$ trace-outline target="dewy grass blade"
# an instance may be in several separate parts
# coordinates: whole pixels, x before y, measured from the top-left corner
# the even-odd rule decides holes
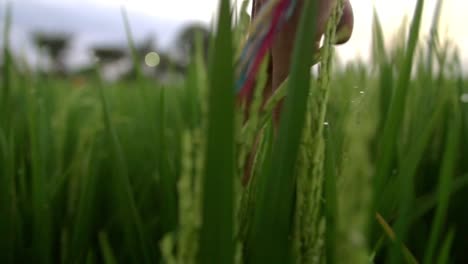
[[[230,0],[221,0],[220,5],[219,19],[210,68],[209,95],[207,144],[205,166],[205,172],[203,181],[202,218],[202,224],[200,242],[200,263],[233,263],[234,257],[234,184],[234,95],[233,54],[230,5]]]
[[[305,120],[310,83],[310,67],[313,58],[311,46],[313,47],[315,33],[310,30],[315,28],[316,19],[317,1],[306,1],[302,15],[293,55],[293,62],[291,70],[289,87],[280,123],[279,134],[273,148],[272,165],[266,174],[262,176],[265,183],[265,189],[260,194],[254,218],[253,233],[253,246],[248,260],[252,263],[288,263],[290,259],[291,244],[289,238],[291,231],[294,188],[295,184],[294,168],[298,155],[299,146]]]

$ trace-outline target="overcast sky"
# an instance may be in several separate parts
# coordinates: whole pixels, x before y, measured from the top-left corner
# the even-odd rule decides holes
[[[13,0],[15,11],[14,32],[18,43],[25,38],[25,33],[34,29],[45,29],[66,31],[71,29],[77,36],[76,50],[83,49],[86,43],[96,42],[119,43],[124,43],[125,37],[119,10],[119,5],[124,4],[130,12],[130,18],[136,37],[141,39],[150,34],[155,34],[159,45],[167,48],[183,24],[192,21],[200,21],[208,24],[212,19],[216,11],[219,0],[108,0]],[[387,40],[395,38],[395,32],[401,23],[404,16],[411,16],[417,0],[351,0],[355,13],[355,31],[353,37],[349,43],[339,48],[339,55],[347,61],[355,57],[368,58],[373,7],[375,6],[385,30]],[[464,60],[468,62],[468,28],[465,24],[468,7],[468,0],[445,0],[441,22],[441,34],[455,41],[461,49]],[[426,0],[425,11],[422,36],[427,36],[436,0]],[[0,10],[2,10],[7,0],[0,0]]]

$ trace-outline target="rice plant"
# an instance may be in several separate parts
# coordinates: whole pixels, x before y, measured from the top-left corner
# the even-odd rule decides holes
[[[260,71],[250,114],[245,121],[242,106],[235,104],[234,63],[246,31],[246,0],[239,17],[230,8],[229,1],[221,0],[208,62],[203,61],[201,44],[191,63],[183,84],[167,87],[141,76],[134,82],[105,83],[97,71],[82,88],[75,88],[70,80],[50,78],[35,74],[11,56],[9,39],[10,15],[5,22],[3,32],[3,69],[0,80],[0,259],[2,263],[365,263],[465,263],[468,212],[466,205],[468,186],[468,85],[456,46],[436,35],[442,1],[438,1],[429,42],[419,32],[425,1],[418,0],[407,37],[387,48],[377,14],[373,24],[372,60],[368,63],[354,62],[342,67],[334,64],[333,38],[344,1],[338,1],[328,27],[320,54],[312,54],[312,35],[298,33],[290,76],[260,112],[261,88],[265,81],[264,71]],[[254,147],[256,135],[260,135],[249,184],[241,185],[247,153]],[[314,24],[315,1],[306,1],[299,33]],[[272,112],[276,103],[284,98],[286,104],[277,134],[273,129]],[[132,50],[131,28],[124,12],[124,21]],[[319,60],[317,74],[309,74],[312,60]]]

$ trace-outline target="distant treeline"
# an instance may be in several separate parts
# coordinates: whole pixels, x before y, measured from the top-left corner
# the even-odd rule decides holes
[[[95,58],[87,65],[72,69],[67,62],[67,56],[74,41],[73,34],[53,32],[35,31],[30,33],[31,39],[38,51],[40,62],[37,70],[43,75],[58,77],[85,77],[93,73],[97,67],[107,79],[117,80],[126,79],[132,79],[136,78],[138,69],[147,77],[154,78],[164,81],[170,80],[171,78],[184,75],[191,58],[195,52],[197,40],[200,40],[201,47],[205,57],[207,56],[209,43],[211,36],[211,30],[203,24],[190,24],[181,30],[175,40],[171,50],[165,51],[159,48],[156,40],[153,35],[149,36],[143,41],[136,43],[127,42],[127,45],[96,45],[89,48],[89,51]],[[145,58],[150,53],[157,54],[157,61],[156,65],[149,65],[145,62]]]

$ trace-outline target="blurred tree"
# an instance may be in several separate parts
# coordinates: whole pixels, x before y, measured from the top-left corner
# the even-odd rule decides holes
[[[154,77],[160,84],[173,85],[184,79],[186,72],[186,66],[181,64],[167,53],[162,52],[158,53],[159,57],[159,64],[151,69],[150,76]]]
[[[52,63],[52,68],[53,72],[64,75],[67,71],[65,63],[65,53],[71,41],[70,34],[56,33],[35,32],[33,35],[34,42],[41,51],[45,51],[49,57]]]
[[[148,37],[143,41],[135,47],[138,58],[138,59],[143,60],[148,53],[151,52],[155,51],[157,48],[156,42],[153,36],[154,35],[151,35]]]
[[[158,53],[160,58],[160,60],[159,64],[155,68],[156,72],[161,73],[163,73],[169,71],[174,62],[172,58],[166,53]]]
[[[92,48],[93,53],[96,59],[105,64],[109,64],[114,63],[122,59],[126,56],[126,53],[124,49],[120,47],[102,46],[98,46],[100,47],[96,47]]]
[[[198,36],[200,39],[202,48],[203,56],[206,60],[208,56],[209,44],[210,46],[211,33],[209,29],[205,26],[201,24],[195,23],[197,24],[191,24],[184,28],[179,34],[176,40],[176,55],[178,60],[184,65],[188,65],[191,57],[195,54],[196,50],[196,45]]]
[[[121,78],[122,74],[127,71],[128,66],[129,62],[130,64],[129,53],[125,46],[102,44],[101,45],[92,47],[91,50],[95,58],[95,63],[98,68],[100,74],[102,78],[108,81],[115,81]]]
[[[184,75],[186,71],[186,66],[182,65],[177,61],[172,58],[169,54],[165,53],[159,53],[160,60],[159,64],[155,67],[155,71],[156,77],[160,78],[160,79],[164,78],[169,75],[173,74],[177,74]]]
[[[145,57],[151,52],[155,52],[156,48],[156,44],[154,37],[155,36],[151,34],[144,40],[140,43],[135,44],[135,54],[132,56],[136,56],[136,58],[133,58],[133,63],[138,63],[138,64],[135,68],[135,65],[132,65],[132,67],[128,69],[128,72],[124,74],[124,79],[133,79],[137,78],[138,74],[138,70],[143,66],[144,68],[146,65]]]

